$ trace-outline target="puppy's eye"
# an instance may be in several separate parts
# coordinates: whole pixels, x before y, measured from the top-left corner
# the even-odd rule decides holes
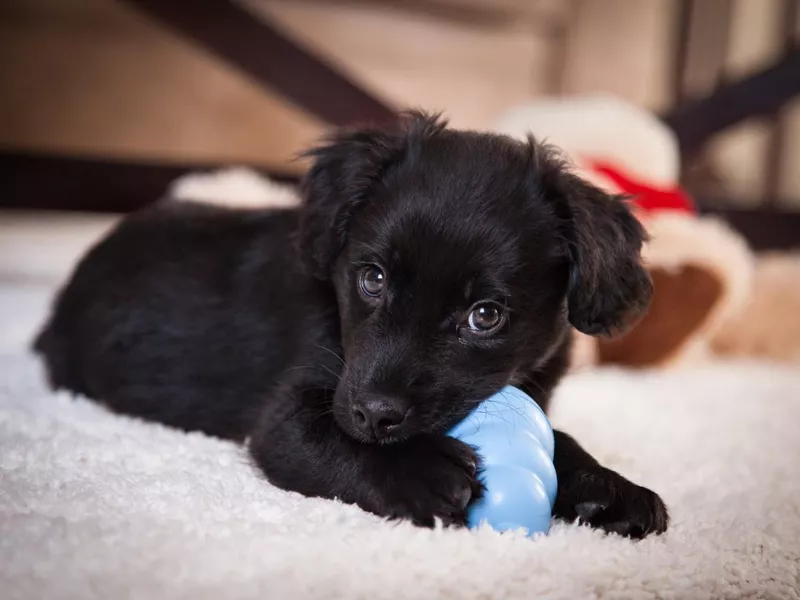
[[[488,334],[497,330],[505,322],[505,314],[502,306],[494,302],[484,302],[473,306],[468,316],[467,323],[471,332],[478,334]]]
[[[380,296],[383,290],[385,283],[385,275],[382,269],[375,265],[370,265],[361,270],[359,277],[359,288],[363,295],[374,298]]]

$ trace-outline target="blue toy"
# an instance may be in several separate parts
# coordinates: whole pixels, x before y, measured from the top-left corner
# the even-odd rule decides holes
[[[498,531],[525,528],[528,535],[548,532],[557,489],[557,479],[553,463],[554,443],[553,430],[545,414],[533,399],[515,387],[507,386],[483,402],[464,420],[448,432],[449,435],[473,447],[481,457],[483,467],[481,480],[487,490],[484,497],[470,508],[467,525],[472,529],[485,522]]]

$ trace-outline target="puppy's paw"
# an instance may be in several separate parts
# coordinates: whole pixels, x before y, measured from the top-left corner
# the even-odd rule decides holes
[[[408,519],[420,526],[433,527],[437,518],[445,525],[462,526],[466,524],[466,508],[481,496],[483,489],[478,479],[479,459],[473,449],[460,441],[444,436],[424,435],[412,438],[402,443],[384,447],[386,462],[380,466],[388,470],[383,473],[374,473],[376,486],[375,505],[366,507],[373,512],[392,518]]]
[[[582,469],[565,474],[560,481],[554,512],[557,517],[571,521],[577,518],[581,522],[608,532],[636,539],[640,539],[652,534],[660,534],[667,530],[669,519],[667,508],[659,496],[650,490],[635,484],[613,471],[603,467],[598,466],[588,469]]]

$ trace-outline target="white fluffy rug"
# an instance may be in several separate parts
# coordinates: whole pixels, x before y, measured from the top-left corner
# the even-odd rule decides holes
[[[612,371],[586,372],[566,380],[555,403],[554,423],[570,431],[604,462],[661,493],[671,510],[674,524],[666,535],[637,543],[572,525],[556,525],[548,537],[533,540],[512,534],[443,530],[431,531],[385,522],[350,506],[280,491],[259,478],[236,445],[112,415],[85,400],[50,393],[44,386],[38,364],[25,351],[24,344],[43,317],[53,282],[3,274],[0,268],[0,596],[4,599],[109,598],[387,598],[798,598],[800,559],[800,372],[758,364],[721,364],[689,372],[638,374]]]

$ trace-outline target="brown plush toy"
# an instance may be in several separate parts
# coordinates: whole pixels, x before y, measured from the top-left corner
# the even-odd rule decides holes
[[[729,322],[743,313],[752,297],[754,258],[742,237],[719,220],[698,215],[689,199],[678,185],[679,159],[677,144],[671,132],[652,114],[619,100],[604,96],[540,101],[510,112],[498,123],[497,130],[522,139],[528,131],[564,150],[579,174],[610,193],[630,195],[632,206],[651,236],[642,253],[654,283],[654,298],[648,314],[625,336],[612,340],[597,340],[579,335],[573,366],[609,363],[634,367],[663,367],[698,360],[721,346],[714,343]]]

